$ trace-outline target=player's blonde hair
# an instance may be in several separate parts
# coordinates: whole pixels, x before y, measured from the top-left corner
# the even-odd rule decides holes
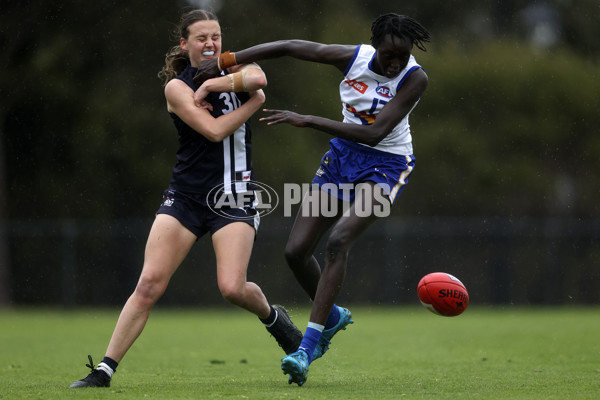
[[[169,50],[165,57],[165,64],[162,69],[158,72],[158,77],[163,80],[163,84],[165,85],[172,79],[179,75],[186,68],[189,63],[189,55],[178,44]],[[189,34],[189,26],[198,21],[214,20],[218,22],[216,15],[209,11],[197,9],[186,13],[181,16],[180,24],[178,26],[174,34],[177,38],[188,38]]]

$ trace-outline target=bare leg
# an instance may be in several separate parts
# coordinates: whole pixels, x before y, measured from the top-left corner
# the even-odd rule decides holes
[[[120,363],[126,353],[143,330],[153,306],[164,292],[171,277],[188,253],[197,238],[194,234],[189,231],[174,218],[164,214],[158,214],[151,229],[146,246],[144,265],[140,278],[134,292],[127,301],[120,315],[105,355]]]
[[[321,268],[313,253],[316,247],[325,233],[336,221],[338,217],[324,217],[318,211],[316,215],[312,215],[307,211],[312,209],[313,202],[317,202],[316,210],[320,210],[321,201],[325,198],[331,204],[336,201],[341,214],[342,207],[342,203],[337,199],[327,195],[319,189],[314,189],[305,197],[296,217],[294,224],[291,230],[285,250],[285,255],[288,265],[299,283],[313,301],[317,291],[317,287],[321,274]]]
[[[382,191],[381,187],[372,182],[367,182],[368,190],[362,191],[357,190],[355,201],[348,211],[347,215],[342,216],[333,227],[326,244],[325,266],[322,271],[310,317],[310,321],[321,325],[325,324],[331,309],[339,294],[345,277],[348,254],[355,241],[377,218],[372,211],[368,216],[357,216],[357,206],[361,206],[365,200],[370,205],[378,204],[374,194],[375,190]]]
[[[326,245],[325,265],[320,275],[315,294],[308,327],[297,352],[293,353],[282,359],[282,369],[284,373],[289,375],[289,383],[295,382],[301,386],[306,380],[309,364],[317,357],[321,357],[327,349],[334,334],[351,322],[350,313],[346,314],[349,318],[343,320],[343,325],[338,325],[330,331],[323,331],[332,308],[339,294],[345,276],[348,253],[356,240],[377,218],[374,212],[375,198],[383,198],[374,194],[375,189],[381,195],[381,188],[372,182],[365,183],[366,190],[357,190],[355,202],[351,206],[334,224]],[[322,219],[317,218],[308,222],[298,216],[296,227],[301,228],[292,239],[304,238],[299,241],[312,251],[310,237],[311,232],[320,232],[321,237],[323,233],[319,230],[325,225]],[[364,210],[363,205],[371,205],[370,210]],[[344,210],[338,210],[340,214]]]
[[[213,234],[212,239],[217,261],[217,279],[219,288],[224,298],[233,304],[249,311],[265,320],[270,314],[270,306],[265,296],[259,286],[252,282],[247,282],[247,271],[255,236],[255,229],[243,222],[236,222],[225,226]]]

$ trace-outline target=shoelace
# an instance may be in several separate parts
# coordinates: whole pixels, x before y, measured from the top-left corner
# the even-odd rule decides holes
[[[95,366],[92,359],[91,355],[88,355],[89,364],[86,364],[86,367],[89,367],[92,371],[92,372],[96,370]]]

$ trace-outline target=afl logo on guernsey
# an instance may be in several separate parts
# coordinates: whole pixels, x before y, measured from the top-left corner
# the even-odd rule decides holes
[[[392,96],[391,91],[388,87],[384,86],[378,86],[376,89],[376,93],[381,96],[387,98],[391,98]]]

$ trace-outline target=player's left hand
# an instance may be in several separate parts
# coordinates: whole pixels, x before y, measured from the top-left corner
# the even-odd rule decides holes
[[[270,113],[271,115],[267,117],[260,118],[259,121],[261,122],[265,122],[269,125],[274,125],[282,123],[288,123],[294,126],[299,127],[305,127],[307,123],[306,120],[306,116],[287,110],[283,110],[263,109],[263,112]]]
[[[212,104],[211,104],[205,100],[203,100],[199,103],[196,103],[196,106],[203,109],[206,109],[212,112],[213,110],[213,108]]]

